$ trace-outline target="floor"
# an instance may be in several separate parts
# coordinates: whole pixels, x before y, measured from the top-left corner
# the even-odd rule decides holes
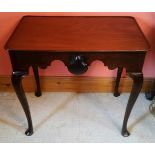
[[[126,105],[129,95],[128,93],[123,93],[120,97],[116,98],[110,93],[43,93],[42,97],[39,98],[35,97],[33,93],[27,93],[28,100],[30,104],[31,114],[32,114],[35,133],[29,137],[24,135],[27,124],[24,113],[19,102],[16,97],[15,93],[0,93],[0,142],[63,142],[61,143],[69,142],[73,143],[76,142],[81,143],[88,142],[126,142],[155,142],[155,118],[149,111],[149,106],[151,102],[146,100],[144,94],[140,94],[132,112],[130,117],[128,126],[131,133],[130,137],[122,137],[120,133]]]

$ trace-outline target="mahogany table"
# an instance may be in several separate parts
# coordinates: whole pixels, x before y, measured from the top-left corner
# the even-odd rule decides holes
[[[9,53],[13,69],[12,76],[12,83],[19,100],[25,112],[28,123],[28,128],[25,133],[28,137],[33,134],[33,127],[29,107],[22,85],[22,78],[29,73],[29,68],[32,67],[33,69],[37,85],[36,96],[41,96],[41,91],[39,82],[38,67],[44,69],[51,64],[52,60],[62,60],[70,72],[74,74],[79,75],[86,72],[90,64],[95,60],[99,60],[103,62],[105,66],[112,70],[118,67],[118,70],[114,92],[114,96],[119,96],[118,90],[122,69],[125,68],[127,73],[133,80],[133,85],[126,109],[121,133],[124,136],[129,136],[129,133],[127,129],[127,124],[129,116],[141,89],[143,81],[143,76],[142,69],[146,53],[150,48],[148,43],[136,21],[133,17],[113,16],[24,16],[19,23],[11,36],[5,46]]]

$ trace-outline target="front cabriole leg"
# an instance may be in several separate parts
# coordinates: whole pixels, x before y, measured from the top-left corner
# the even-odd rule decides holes
[[[125,137],[129,136],[130,134],[127,129],[127,123],[132,109],[141,90],[143,82],[143,74],[141,73],[130,73],[129,75],[133,80],[133,84],[132,88],[128,102],[126,109],[126,110],[123,123],[122,130],[122,135]]]
[[[23,72],[13,72],[12,75],[12,83],[15,90],[17,96],[22,106],[26,116],[28,123],[28,128],[25,133],[27,136],[31,136],[33,133],[33,127],[32,123],[31,114],[30,112],[28,103],[23,89],[22,82],[22,80],[23,76],[27,73]]]

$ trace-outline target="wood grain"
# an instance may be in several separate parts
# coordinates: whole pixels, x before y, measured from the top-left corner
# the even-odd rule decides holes
[[[124,51],[122,52],[128,51],[132,52],[139,51],[146,51],[150,48],[141,30],[136,21],[133,17],[119,16],[58,16],[24,16],[18,25],[13,34],[10,38],[6,44],[5,48],[8,50],[14,50],[18,51],[22,50],[31,51],[45,51],[70,52],[75,51],[80,52],[84,52],[99,51],[97,52]]]
[[[111,78],[93,77],[41,77],[41,85],[42,91],[53,92],[113,92],[115,80],[115,78]],[[13,89],[11,83],[11,77],[9,76],[0,76],[0,89],[1,93],[3,90],[4,92],[13,91]],[[23,81],[24,88],[26,92],[31,92],[35,91],[35,84],[34,77],[30,76],[26,77],[25,78]],[[120,87],[119,87],[121,92],[130,92],[132,84],[132,80],[129,78],[122,78],[120,83]],[[144,79],[144,83],[143,85],[142,92],[150,91],[152,89],[153,79],[149,78],[145,78],[147,79]]]

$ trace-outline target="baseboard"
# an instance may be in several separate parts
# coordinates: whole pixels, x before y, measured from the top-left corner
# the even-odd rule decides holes
[[[40,81],[42,90],[43,91],[62,92],[113,92],[113,90],[115,82],[115,78],[92,77],[91,77],[40,77],[41,83]],[[11,80],[10,76],[0,76],[0,89],[1,93],[3,90],[4,92],[13,91]],[[35,84],[34,77],[30,76],[26,77],[25,77],[23,81],[24,89],[27,92],[31,92],[35,90]],[[132,85],[132,80],[129,78],[122,78],[120,83],[120,87],[119,88],[120,92],[130,92]],[[142,92],[150,91],[152,89],[153,79],[149,78],[145,78],[144,81],[143,85]]]

